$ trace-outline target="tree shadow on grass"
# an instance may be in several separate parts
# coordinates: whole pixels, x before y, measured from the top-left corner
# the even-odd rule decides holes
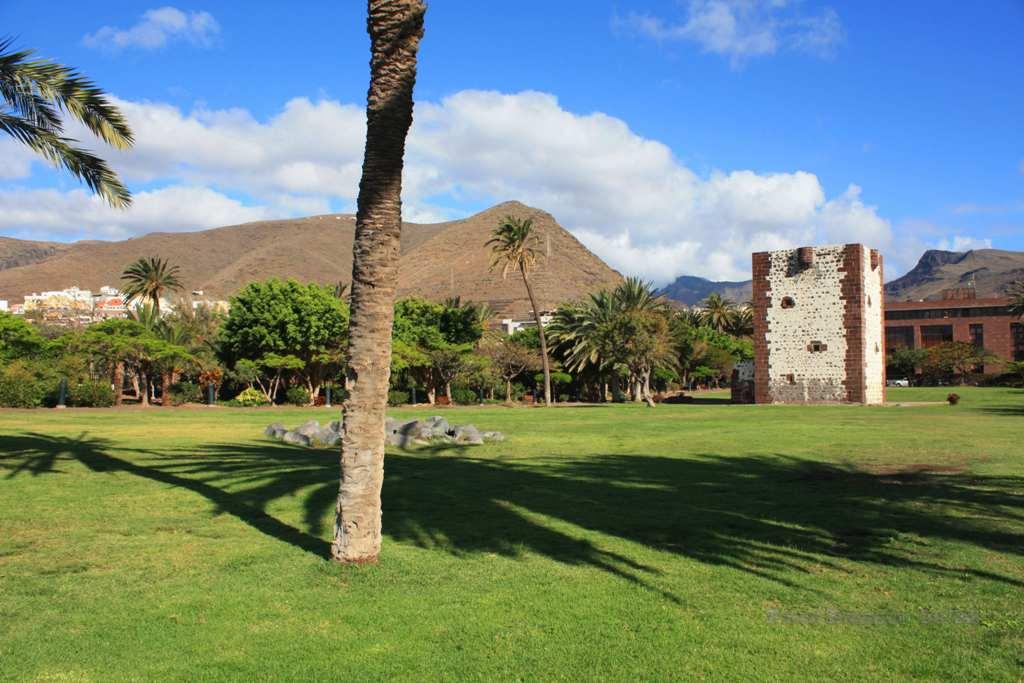
[[[1010,392],[1016,400],[1016,402],[996,405],[986,406],[981,409],[983,412],[1001,415],[1016,416],[1024,416],[1024,390]]]
[[[605,454],[576,458],[505,459],[473,456],[441,445],[414,452],[390,452],[386,459],[383,497],[384,533],[392,540],[457,554],[488,552],[511,556],[532,552],[566,564],[591,566],[651,588],[659,570],[640,560],[652,549],[712,565],[725,566],[788,585],[825,566],[841,571],[848,561],[1024,586],[1020,579],[980,566],[949,566],[929,553],[929,545],[950,541],[1019,557],[1024,549],[1024,477],[984,476],[917,465],[870,470],[850,466],[802,460],[776,454],[733,456],[710,454],[690,458]],[[337,452],[306,449],[277,443],[207,444],[179,453],[136,451],[127,459],[110,454],[110,443],[84,436],[74,439],[33,434],[0,437],[0,467],[13,476],[54,472],[61,459],[75,459],[97,472],[119,471],[189,490],[209,500],[217,512],[231,514],[262,533],[322,557],[329,556],[328,527],[337,493]],[[272,501],[293,496],[302,502],[302,523],[293,526],[265,513]],[[479,452],[484,457],[501,447],[493,446]]]

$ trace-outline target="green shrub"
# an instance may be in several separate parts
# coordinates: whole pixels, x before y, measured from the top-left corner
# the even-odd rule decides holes
[[[477,403],[477,395],[473,390],[465,388],[452,388],[452,399],[454,403],[459,404],[468,405]]]
[[[254,388],[250,387],[239,393],[233,400],[233,404],[244,407],[256,407],[270,404],[268,400],[262,392]]]
[[[79,382],[69,382],[66,399],[67,405],[75,407],[109,407],[114,405],[115,399],[114,391],[108,381],[90,379]]]
[[[50,389],[49,385],[39,380],[36,374],[23,361],[17,361],[0,370],[0,407],[23,408],[33,408],[41,406]]]
[[[310,404],[310,396],[309,392],[305,387],[298,385],[295,385],[288,387],[285,393],[285,402],[292,405],[299,406],[305,406]]]
[[[388,394],[388,404],[394,406],[409,404],[410,396],[409,392],[400,390],[391,390]]]
[[[570,398],[570,394],[559,394],[557,398],[557,401],[561,403],[565,403],[569,402]]]
[[[180,405],[188,403],[202,403],[204,400],[202,388],[196,383],[189,381],[182,381],[172,386],[169,391],[171,403],[175,405]]]

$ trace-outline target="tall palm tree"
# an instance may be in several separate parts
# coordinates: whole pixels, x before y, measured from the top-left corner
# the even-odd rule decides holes
[[[125,284],[122,289],[127,304],[137,299],[148,299],[152,304],[157,315],[160,313],[160,297],[169,290],[180,291],[183,287],[179,277],[180,270],[178,266],[170,265],[168,261],[157,257],[150,257],[139,259],[127,267],[120,277]]]
[[[131,194],[103,159],[88,151],[76,146],[77,141],[63,136],[63,114],[69,115],[81,123],[104,142],[118,149],[128,149],[133,143],[132,133],[124,117],[97,86],[75,70],[46,59],[33,58],[34,50],[12,50],[12,39],[0,39],[0,130],[4,131],[58,167],[62,167],[84,182],[89,188],[114,207],[125,208],[131,203]]]
[[[545,331],[541,321],[541,312],[538,307],[529,278],[530,273],[535,267],[540,254],[536,246],[537,237],[533,230],[532,218],[521,219],[506,215],[494,230],[486,245],[491,247],[493,256],[491,269],[502,264],[502,277],[507,277],[509,270],[516,270],[520,272],[530,301],[539,335],[540,349],[544,378],[544,391],[545,405],[551,407],[551,392],[550,369]]]
[[[364,159],[358,197],[351,284],[347,377],[348,393],[343,409],[343,430],[341,450],[341,480],[337,502],[332,557],[340,563],[372,563],[378,560],[381,543],[381,496],[385,449],[384,424],[390,373],[392,322],[397,277],[401,221],[401,190],[405,141],[412,119],[418,48],[422,37],[426,6],[422,0],[369,0],[367,26],[371,45],[371,78],[367,101],[367,126]]]
[[[733,324],[736,313],[736,307],[734,303],[717,293],[713,293],[706,298],[703,303],[703,310],[701,315],[702,323],[707,326],[720,332],[728,331]]]

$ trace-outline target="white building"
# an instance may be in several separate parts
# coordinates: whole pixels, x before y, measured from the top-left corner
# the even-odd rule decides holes
[[[501,325],[502,329],[506,335],[511,335],[520,330],[526,328],[531,328],[536,326],[536,321],[531,312],[530,318],[506,318],[501,320]],[[542,312],[540,316],[541,325],[546,328],[554,318],[552,312]]]

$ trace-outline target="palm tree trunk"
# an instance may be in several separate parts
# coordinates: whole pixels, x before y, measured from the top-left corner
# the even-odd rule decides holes
[[[149,381],[148,374],[144,371],[140,371],[139,375],[140,385],[139,391],[140,399],[140,405],[145,406],[149,406]]]
[[[541,313],[538,309],[536,301],[523,264],[521,263],[520,268],[523,279],[533,311],[539,334],[541,357],[544,376],[544,397],[546,406],[550,408],[551,402],[551,390],[550,369],[545,332],[541,320]]]
[[[358,198],[350,303],[351,309],[347,376],[350,387],[343,409],[343,429],[341,449],[341,476],[332,549],[332,559],[344,563],[375,563],[378,559],[381,543],[381,497],[385,449],[384,422],[389,387],[393,309],[397,281],[401,218],[401,186],[405,141],[412,119],[416,61],[426,8],[422,0],[368,0],[368,30],[371,40],[371,80],[368,94],[366,144]]]

